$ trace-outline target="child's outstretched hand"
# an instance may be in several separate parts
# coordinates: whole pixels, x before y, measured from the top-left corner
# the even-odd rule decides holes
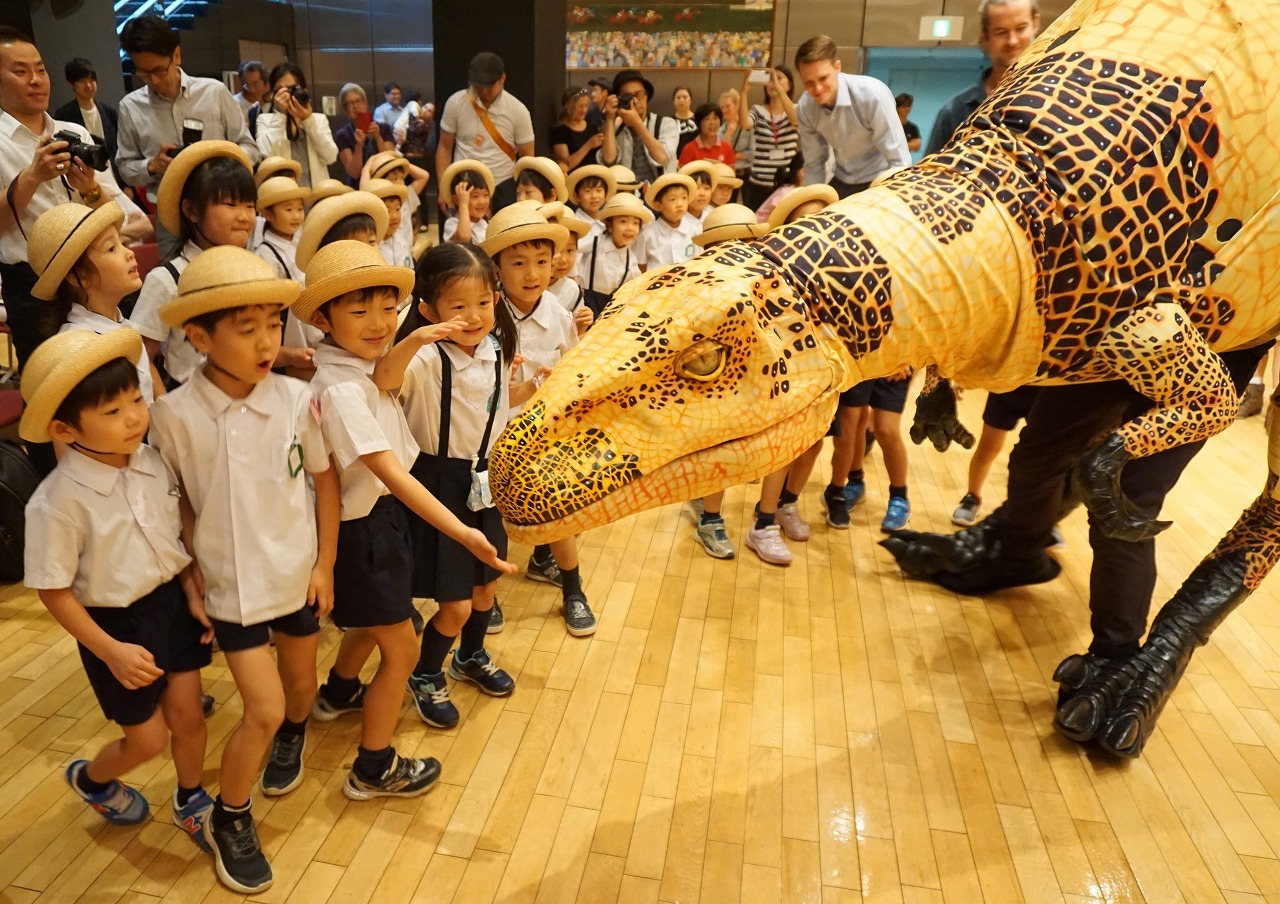
[[[518,571],[517,565],[499,558],[495,548],[481,531],[473,528],[468,528],[460,539],[462,543],[477,559],[505,574],[512,574]]]
[[[465,318],[457,317],[450,320],[426,325],[418,328],[411,333],[409,338],[422,345],[431,344],[465,329],[466,323]]]
[[[153,655],[142,646],[124,643],[117,643],[112,646],[105,660],[111,672],[125,688],[132,690],[148,686],[165,673],[156,666]]]
[[[524,362],[524,357],[518,353],[513,355],[511,363],[511,376],[510,378],[513,382],[517,377]]]
[[[595,314],[589,307],[584,304],[579,307],[574,313],[574,319],[576,331],[581,338],[594,322]]]
[[[333,610],[334,596],[334,584],[332,568],[326,568],[318,564],[312,568],[307,596],[307,604],[313,608],[317,617],[328,615]]]

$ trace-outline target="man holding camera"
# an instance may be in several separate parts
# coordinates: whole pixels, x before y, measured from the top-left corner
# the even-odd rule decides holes
[[[255,164],[261,156],[249,132],[242,110],[223,83],[214,79],[193,77],[183,72],[178,33],[158,16],[148,15],[128,21],[121,34],[121,45],[134,64],[135,75],[145,83],[120,101],[117,164],[125,183],[144,188],[152,203],[161,177],[180,148],[203,139],[227,139],[241,146]],[[157,233],[162,259],[169,259],[180,247],[177,237],[158,227]]]
[[[612,91],[604,106],[603,144],[597,154],[600,163],[606,166],[621,164],[630,168],[642,184],[651,183],[664,173],[676,170],[679,127],[675,119],[648,112],[653,95],[655,86],[637,70],[624,70],[615,75]]]

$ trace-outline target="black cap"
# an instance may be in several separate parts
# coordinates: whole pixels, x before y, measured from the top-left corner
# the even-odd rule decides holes
[[[588,85],[606,90],[607,91],[612,89],[612,83],[609,79],[602,77],[597,77],[589,80]]]
[[[504,64],[502,58],[493,52],[482,52],[475,55],[470,62],[468,70],[468,80],[470,84],[485,85],[490,85],[498,81],[505,73]]]
[[[615,76],[610,89],[614,94],[618,93],[622,85],[631,81],[639,81],[644,85],[648,100],[652,101],[654,94],[654,86],[652,82],[645,78],[638,70],[632,69],[619,71]]]

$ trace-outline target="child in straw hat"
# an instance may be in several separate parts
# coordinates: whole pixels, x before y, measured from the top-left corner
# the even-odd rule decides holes
[[[525,202],[509,206],[494,216],[483,250],[496,262],[503,303],[509,306],[517,326],[522,363],[515,376],[516,381],[532,379],[542,369],[550,370],[578,341],[573,317],[548,291],[553,255],[570,239],[566,228],[548,222],[535,205]],[[596,632],[597,622],[582,587],[576,538],[570,537],[552,544],[535,546],[527,567],[528,577],[562,587],[564,617],[569,634],[584,637]]]
[[[243,718],[226,741],[221,760],[220,791],[206,833],[214,852],[218,876],[228,888],[254,894],[270,886],[273,874],[259,844],[251,810],[251,792],[259,779],[259,765],[271,750],[260,786],[269,797],[284,794],[300,784],[307,717],[315,700],[318,618],[331,610],[339,512],[338,484],[306,384],[271,372],[281,344],[281,311],[302,292],[299,282],[278,279],[267,261],[242,248],[223,246],[205,251],[181,273],[178,296],[160,310],[170,328],[182,328],[206,363],[153,409],[152,441],[179,480],[195,521],[187,542],[203,577],[203,597],[192,603],[192,611],[219,644],[243,701]]]
[[[600,217],[606,224],[606,235],[586,238],[580,245],[580,282],[585,282],[586,303],[597,317],[607,305],[618,288],[627,281],[640,275],[639,262],[634,247],[642,226],[653,219],[653,214],[637,196],[626,193],[614,194],[601,210]]]
[[[599,219],[599,212],[608,199],[616,192],[616,182],[614,173],[610,168],[597,164],[589,164],[575,169],[568,177],[566,186],[578,217],[584,220],[590,227],[589,236],[604,234],[604,222]]]
[[[310,194],[310,189],[303,187],[287,176],[275,176],[264,181],[258,188],[256,206],[265,223],[262,239],[255,249],[255,253],[270,264],[279,278],[300,281],[302,272],[296,262],[296,253],[305,216],[304,205]]]
[[[540,204],[556,201],[563,203],[568,200],[568,191],[563,170],[557,161],[549,157],[525,156],[516,161],[514,170],[516,182],[516,201],[533,201]]]
[[[199,669],[212,661],[210,647],[201,641],[201,628],[188,610],[188,597],[197,594],[182,541],[177,484],[157,452],[142,443],[149,421],[147,405],[140,392],[135,362],[143,349],[140,335],[124,327],[101,335],[83,329],[61,333],[41,344],[26,363],[20,387],[26,406],[18,431],[27,442],[60,441],[69,448],[55,469],[40,485],[26,507],[24,580],[63,628],[76,639],[85,673],[105,717],[119,725],[122,737],[103,746],[91,760],[75,759],[64,772],[71,789],[100,815],[115,825],[133,825],[146,819],[150,807],[141,793],[119,781],[122,775],[161,754],[168,739],[179,784],[173,799],[173,821],[204,849],[203,825],[214,803],[200,785],[207,733],[201,706]]]
[[[125,214],[113,201],[94,209],[75,203],[61,204],[42,214],[31,229],[28,238],[28,256],[32,267],[39,277],[32,290],[32,296],[54,302],[61,332],[81,329],[103,334],[132,326],[119,310],[120,301],[142,286],[134,254],[124,243],[119,232]],[[165,390],[158,374],[143,350],[136,361],[139,383],[145,401],[149,404]]]
[[[386,263],[393,266],[413,267],[411,237],[413,233],[404,234],[401,227],[409,193],[408,188],[402,184],[396,184],[380,178],[369,178],[362,183],[361,190],[368,192],[381,200],[386,208],[388,216],[387,228],[380,240],[378,247]]]
[[[484,164],[474,160],[458,160],[447,167],[441,178],[441,185],[447,187],[447,194],[453,214],[445,220],[442,235],[443,241],[470,242],[478,244],[485,240],[490,203],[495,188],[493,174]]]
[[[577,333],[580,338],[594,322],[594,314],[585,303],[585,292],[577,281],[578,243],[587,237],[591,228],[588,223],[576,216],[564,205],[558,202],[551,202],[540,206],[539,210],[549,222],[563,226],[570,232],[569,240],[556,253],[552,260],[552,276],[548,291],[564,307],[573,315]]]
[[[694,179],[695,190],[690,199],[688,213],[702,223],[713,208],[710,203],[717,181],[713,162],[708,160],[697,160],[683,166],[677,171]]]
[[[370,157],[362,171],[362,183],[365,178],[386,180],[394,185],[405,187],[407,198],[396,238],[402,247],[412,249],[415,235],[414,217],[420,209],[422,193],[425,189],[430,177],[426,170],[415,165],[397,151],[384,151]]]
[[[645,198],[647,205],[657,212],[657,216],[642,228],[635,250],[642,271],[684,262],[698,253],[692,239],[701,229],[700,220],[688,213],[689,202],[697,187],[692,177],[678,173],[667,173],[660,176],[646,189]]]
[[[405,686],[418,659],[418,645],[411,622],[413,560],[405,507],[469,550],[474,557],[501,572],[513,571],[481,531],[466,526],[408,473],[419,453],[401,408],[388,388],[399,383],[407,362],[425,343],[452,335],[466,325],[458,319],[414,333],[413,338],[385,352],[396,331],[398,305],[413,289],[414,272],[385,264],[375,249],[355,241],[338,241],[321,249],[307,267],[307,287],[292,308],[297,317],[308,320],[328,334],[316,353],[317,373],[311,384],[330,453],[338,466],[341,495],[341,520],[334,576],[334,623],[347,629],[331,672],[319,692],[312,715],[325,722],[346,713],[364,711],[359,752],[342,789],[350,800],[423,794],[439,777],[439,761],[398,756],[392,744]],[[367,688],[361,685],[359,673],[375,647],[381,652],[378,670]]]

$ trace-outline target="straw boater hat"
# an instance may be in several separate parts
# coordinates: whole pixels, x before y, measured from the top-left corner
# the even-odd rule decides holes
[[[258,188],[256,205],[259,213],[276,204],[291,200],[306,200],[311,194],[310,189],[299,186],[295,180],[287,176],[274,176],[261,183]]]
[[[696,183],[690,176],[678,173],[667,173],[660,176],[650,184],[644,195],[645,202],[652,208],[656,208],[659,203],[659,195],[667,188],[671,186],[685,186],[691,198],[697,189]]]
[[[377,197],[366,191],[354,191],[325,199],[313,205],[304,222],[301,235],[295,254],[295,260],[298,267],[305,271],[327,233],[342,219],[357,214],[366,214],[374,219],[377,236],[379,241],[385,236],[389,223],[389,216],[385,204]]]
[[[733,239],[750,240],[758,237],[769,231],[768,224],[759,222],[754,211],[744,205],[729,203],[714,209],[707,216],[703,226],[703,231],[693,237],[692,241],[702,248],[721,241]]]
[[[836,190],[828,184],[817,184],[796,188],[782,197],[768,217],[768,225],[770,230],[776,229],[786,223],[788,217],[797,209],[807,203],[819,200],[825,208],[839,199]]]
[[[517,160],[514,167],[514,178],[518,181],[521,174],[527,170],[531,170],[543,176],[552,186],[557,201],[563,202],[567,201],[569,196],[564,173],[558,162],[550,158],[535,156],[526,156]]]
[[[50,441],[48,427],[55,413],[71,392],[86,378],[100,367],[122,357],[135,366],[143,353],[142,337],[131,328],[122,328],[100,335],[87,330],[72,330],[55,335],[42,343],[25,363],[21,379],[21,395],[26,405],[19,424],[19,436],[28,442],[43,443]]]
[[[354,191],[352,187],[337,179],[327,178],[313,186],[309,198],[309,203],[313,205],[326,198],[342,195]]]
[[[214,246],[201,253],[182,272],[177,285],[178,295],[160,307],[159,316],[166,326],[177,329],[193,318],[208,313],[253,305],[272,305],[291,306],[303,288],[297,281],[278,278],[273,267],[258,255],[236,246]]]
[[[301,178],[302,166],[301,162],[283,156],[273,155],[265,158],[260,162],[254,172],[255,184],[260,187],[267,180],[276,176],[287,176],[295,180]]]
[[[718,185],[720,178],[713,161],[703,159],[699,159],[691,162],[679,168],[678,172],[692,178],[695,173],[702,172],[706,174],[711,180],[711,186],[713,190]]]
[[[632,170],[624,165],[616,164],[609,167],[614,176],[615,184],[617,192],[634,192],[638,190],[641,184]]]
[[[614,194],[617,189],[617,179],[611,168],[596,164],[589,164],[575,169],[568,175],[566,184],[567,192],[572,196],[581,180],[590,177],[600,178],[605,182],[606,190],[606,198]]]
[[[361,182],[361,190],[369,193],[380,199],[384,200],[390,197],[398,197],[402,203],[407,202],[409,191],[408,185],[396,184],[381,178],[369,178]]]
[[[219,157],[225,157],[237,160],[251,173],[252,165],[244,150],[233,142],[222,140],[201,140],[185,148],[172,160],[161,179],[156,198],[157,221],[174,236],[180,234],[182,221],[180,205],[181,197],[186,181],[197,166],[205,161]]]
[[[88,247],[104,231],[112,226],[119,228],[124,220],[124,212],[113,200],[95,209],[76,203],[68,202],[57,205],[40,216],[29,232],[27,243],[28,262],[39,278],[30,292],[34,297],[45,300],[54,299],[59,286]]]
[[[479,161],[471,160],[457,160],[447,167],[440,179],[439,189],[451,196],[453,179],[465,171],[474,171],[482,177],[491,196],[493,195],[495,188],[494,178],[489,168]]]
[[[600,210],[598,216],[602,220],[612,217],[621,216],[634,216],[639,218],[643,224],[653,221],[654,215],[637,196],[626,192],[620,192],[610,198]]]
[[[489,223],[485,239],[480,245],[485,254],[493,258],[498,252],[523,242],[538,240],[550,240],[558,252],[569,240],[569,232],[565,226],[548,222],[535,202],[523,202],[510,205],[493,216]]]
[[[738,178],[733,168],[727,164],[719,161],[712,162],[714,179],[716,180],[715,187],[727,185],[734,189],[741,187],[743,184],[743,180]]]
[[[381,178],[385,179],[387,174],[401,168],[405,171],[407,177],[410,165],[407,159],[394,151],[384,151],[373,155],[366,164],[366,170],[369,178]]]
[[[570,233],[574,241],[579,241],[589,233],[591,225],[577,216],[564,204],[560,202],[553,201],[541,205],[538,209],[548,221],[565,227]]]
[[[384,286],[393,287],[397,293],[397,302],[403,301],[411,293],[415,278],[415,272],[407,267],[387,265],[378,250],[364,243],[350,240],[341,240],[327,245],[319,250],[306,268],[306,287],[291,307],[292,313],[304,323],[310,323],[314,314],[323,304],[347,293],[361,289]]]

